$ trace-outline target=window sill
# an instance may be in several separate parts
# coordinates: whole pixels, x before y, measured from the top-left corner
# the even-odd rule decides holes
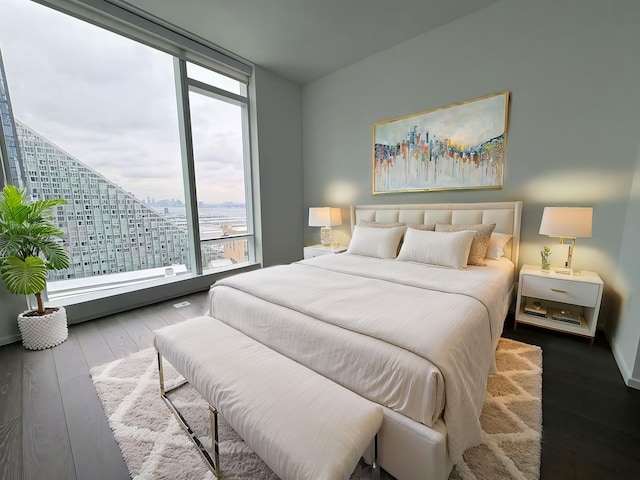
[[[105,290],[94,290],[89,292],[62,297],[47,302],[47,306],[64,306],[67,311],[68,320],[69,324],[79,323],[96,318],[151,304],[208,289],[217,280],[231,275],[261,268],[260,263],[246,263],[241,266],[222,268],[207,272],[200,275],[186,274],[170,277],[147,280],[142,283],[130,284]],[[114,297],[118,297],[118,301],[114,303]]]

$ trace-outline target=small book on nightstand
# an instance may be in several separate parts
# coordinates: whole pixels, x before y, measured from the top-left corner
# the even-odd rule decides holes
[[[561,310],[552,314],[552,319],[559,321],[576,325],[581,325],[581,321],[582,317],[579,313],[573,311],[567,310]]]
[[[529,302],[525,305],[524,309],[524,313],[543,317],[547,317],[547,311],[546,307],[542,306],[540,302],[535,301],[533,302]]]

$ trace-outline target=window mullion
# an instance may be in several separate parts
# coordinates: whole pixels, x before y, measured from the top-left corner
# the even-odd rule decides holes
[[[185,209],[190,247],[190,258],[193,272],[199,275],[203,273],[198,217],[197,198],[193,146],[192,130],[190,112],[186,62],[178,58],[174,58],[174,68],[176,84],[176,97],[178,108],[178,117],[179,125],[185,199]]]
[[[202,82],[192,79],[188,79],[189,89],[200,94],[214,98],[239,106],[244,106],[248,104],[248,99],[241,96]]]
[[[253,195],[253,181],[252,172],[251,151],[250,134],[249,127],[250,123],[248,106],[244,106],[242,109],[242,114],[243,136],[242,134],[243,144],[244,172],[245,184],[245,199],[247,223],[247,230],[249,234],[254,235]],[[250,250],[250,260],[253,261],[255,260],[254,250]]]

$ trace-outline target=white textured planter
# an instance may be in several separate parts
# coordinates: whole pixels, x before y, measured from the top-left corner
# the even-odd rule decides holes
[[[58,310],[50,314],[39,316],[23,316],[27,313],[31,312],[31,310],[24,311],[18,315],[18,324],[22,337],[22,342],[25,348],[32,350],[40,350],[52,347],[58,345],[66,340],[68,336],[67,317],[64,307],[58,307]]]

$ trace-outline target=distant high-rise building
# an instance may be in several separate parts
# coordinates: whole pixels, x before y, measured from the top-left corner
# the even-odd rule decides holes
[[[45,199],[64,198],[68,205],[56,207],[55,218],[58,227],[65,232],[63,243],[67,249],[71,263],[69,269],[50,272],[50,279],[67,279],[140,270],[177,264],[188,264],[188,243],[186,230],[175,224],[42,136],[19,121],[15,121],[17,136],[26,174],[26,185],[31,197]]]
[[[17,138],[16,131],[9,93],[9,90],[2,58],[2,54],[0,51],[0,118],[1,122],[0,147],[0,156],[2,160],[2,171],[4,172],[5,180],[19,188],[25,188],[25,173],[22,168],[22,163],[20,151],[17,146]]]
[[[53,213],[56,224],[65,233],[62,242],[70,257],[70,267],[65,270],[49,272],[49,280],[70,279],[141,270],[189,263],[187,230],[175,224],[42,136],[14,118],[6,75],[0,52],[0,115],[2,126],[0,133],[0,151],[6,183],[27,189],[32,198],[49,199],[66,199],[67,205],[57,207]]]

